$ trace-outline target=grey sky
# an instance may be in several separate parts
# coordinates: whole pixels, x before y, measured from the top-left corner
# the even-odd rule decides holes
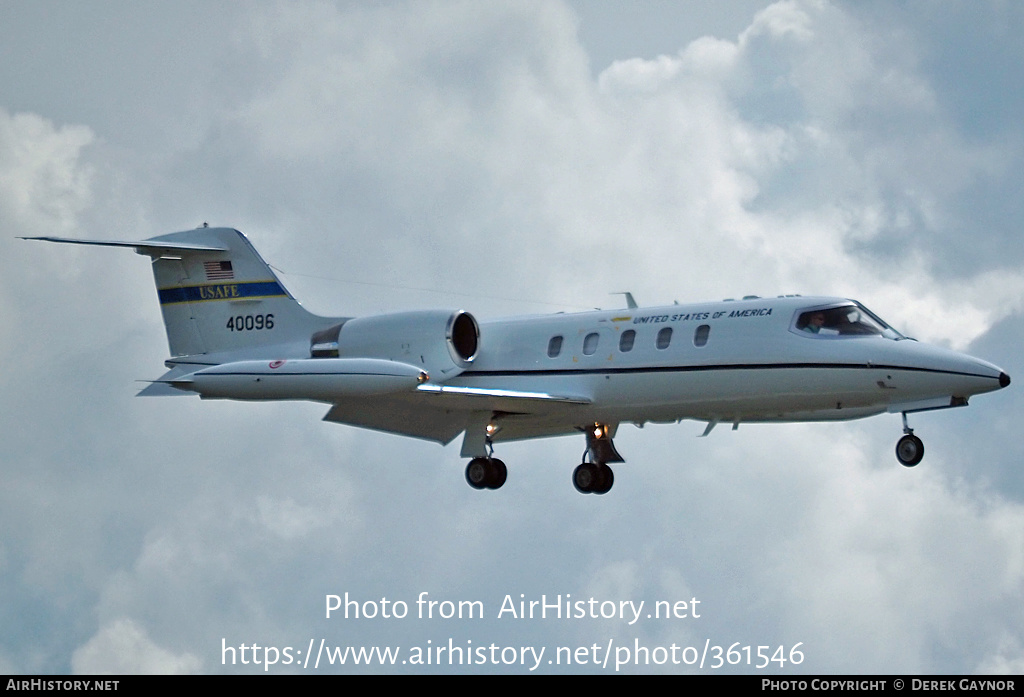
[[[160,376],[167,349],[147,261],[128,252],[22,243],[16,234],[141,238],[209,223],[241,228],[310,310],[342,316],[421,307],[462,307],[482,317],[615,305],[611,292],[630,289],[645,304],[799,292],[855,296],[909,335],[972,352],[1022,376],[1021,109],[1021,9],[1015,3],[850,4],[808,1],[774,3],[345,2],[145,3],[0,2],[0,312],[8,327],[0,336],[0,442],[4,442],[0,509],[0,672],[251,672],[253,666],[221,666],[221,645],[420,645],[605,645],[802,644],[805,661],[775,673],[1023,672],[1024,668],[1024,483],[1017,386],[960,409],[912,419],[929,452],[914,471],[899,467],[891,451],[901,429],[896,415],[847,424],[747,426],[698,439],[702,424],[621,428],[616,443],[627,458],[608,497],[578,496],[568,478],[584,446],[574,437],[502,446],[510,481],[498,492],[475,492],[465,485],[457,444],[448,448],[324,423],[322,405],[228,403],[134,398],[139,382]],[[685,621],[515,620],[495,617],[504,595],[609,600],[701,600],[702,618]],[[363,598],[481,600],[489,613],[482,621],[323,619],[325,593]],[[404,667],[403,672],[526,672],[521,667]],[[696,672],[687,666],[651,666],[629,672]],[[599,668],[543,666],[542,672],[601,672]]]

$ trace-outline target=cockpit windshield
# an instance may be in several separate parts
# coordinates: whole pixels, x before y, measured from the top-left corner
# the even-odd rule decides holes
[[[836,337],[879,336],[895,340],[906,338],[864,307],[858,303],[852,301],[844,304],[810,308],[797,312],[793,326],[794,331],[808,336],[823,337]]]

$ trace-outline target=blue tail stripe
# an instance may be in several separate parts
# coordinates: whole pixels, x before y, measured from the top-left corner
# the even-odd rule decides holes
[[[247,299],[262,297],[287,297],[287,293],[277,281],[262,281],[260,282],[226,283],[208,284],[184,287],[158,289],[159,301],[161,305],[189,302],[200,302],[226,300]]]

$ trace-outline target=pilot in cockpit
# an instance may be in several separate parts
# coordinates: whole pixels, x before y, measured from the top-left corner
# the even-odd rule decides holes
[[[837,329],[826,326],[826,314],[824,310],[821,310],[810,313],[803,330],[813,334],[828,335],[836,335],[840,333]]]

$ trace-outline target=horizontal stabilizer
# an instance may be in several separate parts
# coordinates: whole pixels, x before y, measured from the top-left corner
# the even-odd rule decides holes
[[[173,252],[189,251],[206,252],[228,252],[228,247],[170,242],[162,241],[136,241],[94,240],[43,236],[41,237],[19,237],[19,239],[47,241],[60,243],[133,248],[139,253],[160,256],[166,251]]]
[[[194,395],[194,393],[174,386],[174,382],[194,372],[194,366],[176,366],[156,380],[150,381],[149,385],[135,395],[138,396],[181,396]]]
[[[174,387],[170,383],[162,382],[153,382],[136,394],[136,396],[145,397],[180,396],[185,396],[190,394],[190,393]]]

